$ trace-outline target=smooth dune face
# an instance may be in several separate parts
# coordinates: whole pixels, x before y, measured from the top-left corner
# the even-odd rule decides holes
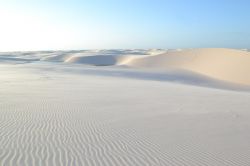
[[[170,51],[166,53],[160,55],[152,56],[136,59],[126,64],[134,67],[155,68],[167,69],[170,68],[189,70],[195,72],[203,74],[210,77],[231,82],[242,84],[250,85],[250,79],[249,75],[250,67],[250,53],[245,51],[236,50],[230,49],[189,49],[191,50],[175,51]]]
[[[73,56],[65,60],[66,63],[77,63],[89,65],[100,66],[111,66],[116,65],[125,64],[132,58],[129,56],[124,56],[106,55],[95,55],[89,56],[83,55],[85,56]]]

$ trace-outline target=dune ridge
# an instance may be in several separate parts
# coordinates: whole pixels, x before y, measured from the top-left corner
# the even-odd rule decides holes
[[[115,66],[124,65],[130,67],[136,68],[140,68],[168,70],[185,70],[190,71],[201,74],[216,79],[244,85],[250,85],[250,77],[247,76],[250,69],[250,52],[240,50],[220,48],[206,48],[202,49],[197,49],[175,50],[171,50],[166,52],[162,54],[157,54],[135,55],[90,55],[92,56],[80,55],[75,55],[67,57],[64,62],[69,63],[77,63],[89,65],[102,66]]]
[[[128,66],[150,68],[155,68],[164,69],[171,68],[188,70],[221,80],[237,83],[241,84],[250,85],[250,77],[248,77],[248,73],[250,70],[250,53],[245,51],[231,49],[215,48],[213,49],[194,49],[178,51],[170,51],[161,55],[151,56],[135,59],[127,64]]]
[[[40,52],[31,52],[5,53],[6,55],[0,54],[0,62],[26,63],[30,63],[39,61],[50,62],[56,62],[68,64],[81,64],[91,66],[124,66],[136,69],[144,69],[154,71],[176,71],[184,71],[196,73],[199,75],[203,75],[210,78],[228,82],[248,86],[250,86],[250,77],[247,75],[250,70],[250,53],[247,49],[241,50],[221,48],[203,48],[199,49],[187,49],[165,50],[158,49],[140,50],[136,49],[126,50],[93,50],[71,51],[62,51]]]

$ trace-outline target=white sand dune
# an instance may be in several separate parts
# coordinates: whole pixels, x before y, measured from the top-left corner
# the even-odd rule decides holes
[[[236,50],[230,49],[189,49],[191,50],[174,51],[170,51],[166,53],[159,55],[146,57],[137,59],[130,61],[127,65],[136,67],[155,68],[167,69],[170,68],[188,70],[202,74],[214,78],[221,80],[237,83],[243,84],[250,85],[250,79],[249,75],[250,67],[250,53],[245,51]]]
[[[250,132],[250,91],[245,90],[229,82],[248,84],[247,73],[244,80],[241,76],[248,71],[249,55],[246,51],[241,51],[226,49],[191,49],[176,51],[172,50],[162,54],[163,50],[111,50],[35,52],[0,53],[0,165],[7,166],[23,165],[28,166],[74,166],[78,165],[99,166],[126,166],[130,165],[143,166],[147,165],[154,166],[181,166],[250,166],[250,148],[249,144]],[[227,76],[232,70],[240,75]],[[215,68],[219,72],[212,72]],[[124,65],[129,67],[119,67]]]
[[[85,56],[87,55],[79,56],[75,55],[69,56],[65,60],[65,62],[72,63],[80,63],[89,65],[102,66],[121,65],[125,65],[138,68],[139,67],[147,68],[185,70],[190,71],[201,74],[216,79],[246,85],[250,85],[250,77],[247,77],[248,73],[250,70],[250,53],[246,51],[219,48],[215,49],[195,49],[171,51],[161,54],[157,54],[157,52],[152,53],[152,55],[136,56],[131,56],[124,55],[120,56],[112,54],[110,55],[97,55]]]
[[[62,62],[68,64],[83,64],[89,66],[126,66],[131,68],[149,71],[163,72],[167,73],[172,72],[174,75],[177,72],[183,71],[183,75],[185,79],[190,76],[192,81],[197,75],[197,80],[201,80],[202,77],[207,78],[202,82],[207,82],[209,77],[212,80],[216,80],[244,86],[250,86],[250,77],[247,76],[250,69],[250,52],[244,50],[240,50],[217,48],[207,48],[205,49],[194,49],[162,50],[158,49],[142,50],[133,49],[129,50],[94,50],[72,51],[63,51],[31,52],[26,52],[8,53],[0,54],[0,62],[23,63],[40,61],[51,62]],[[193,73],[191,77],[191,73]]]
[[[64,62],[68,57],[73,56],[71,54],[63,53],[58,53],[56,54],[48,55],[41,58],[40,60],[43,61],[58,62]]]
[[[134,57],[129,56],[125,56],[107,55],[99,55],[85,56],[87,55],[81,56],[76,56],[78,55],[70,57],[64,61],[67,63],[79,63],[88,65],[101,66],[107,66],[118,65],[125,64],[133,58]]]
[[[232,84],[236,84],[244,86],[250,86],[250,77],[247,76],[250,69],[250,52],[243,50],[239,50],[219,48],[207,48],[205,49],[194,49],[162,50],[158,49],[142,50],[94,50],[72,51],[29,52],[5,53],[0,55],[0,62],[23,63],[39,61],[52,62],[60,62],[70,64],[83,64],[89,66],[126,66],[130,68],[139,69],[149,71],[164,72],[169,73],[170,70],[174,73],[181,71],[185,73],[189,73],[188,76],[192,76],[189,74],[193,72],[193,79],[196,74],[200,78],[200,76],[209,77],[213,80],[224,81]],[[205,79],[206,82],[209,79]]]

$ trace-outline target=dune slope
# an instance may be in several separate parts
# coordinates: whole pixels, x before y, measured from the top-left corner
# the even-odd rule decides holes
[[[6,53],[0,53],[0,63],[5,63],[7,62],[15,64],[36,62],[40,61],[45,62],[56,62],[68,64],[83,64],[83,66],[126,66],[132,69],[138,69],[146,71],[166,72],[167,73],[171,72],[176,73],[176,71],[183,71],[183,73],[192,73],[195,75],[203,75],[204,77],[235,84],[247,86],[250,86],[250,79],[249,75],[250,67],[250,52],[243,50],[216,48],[206,48],[204,49],[167,50],[153,50],[155,49],[147,50],[95,50],[73,51],[28,52]]]
[[[250,85],[250,79],[249,75],[250,69],[250,52],[230,49],[215,48],[213,49],[194,49],[179,51],[170,51],[161,55],[149,56],[141,58],[137,58],[127,63],[128,66],[135,67],[167,69],[171,68],[176,69],[181,69],[188,70],[202,74],[214,78],[221,80],[242,84]]]
[[[77,63],[89,65],[100,66],[112,66],[114,65],[127,64],[125,63],[133,57],[128,56],[124,56],[108,55],[95,55],[89,56],[83,55],[85,56],[73,56],[64,61],[67,63]]]
[[[114,52],[100,51],[97,53],[90,53],[86,52],[83,54],[62,55],[58,55],[47,58],[48,61],[55,59],[55,58],[60,59],[67,63],[73,63],[89,65],[98,66],[114,66],[125,65],[129,67],[136,68],[141,68],[153,70],[155,69],[160,70],[185,70],[204,75],[211,78],[230,82],[240,84],[246,85],[250,85],[250,78],[248,74],[250,70],[250,52],[241,50],[218,48],[206,48],[204,49],[195,49],[177,50],[173,50],[165,51],[165,53],[161,53],[164,51],[150,51],[144,52],[143,51],[144,55],[135,55],[131,54],[127,55],[121,52]]]

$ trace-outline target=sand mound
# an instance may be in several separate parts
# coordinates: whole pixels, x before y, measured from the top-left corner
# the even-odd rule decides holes
[[[94,55],[90,56],[74,56],[70,57],[66,60],[64,61],[67,63],[77,63],[89,65],[100,66],[104,66],[119,65],[128,63],[133,57],[129,56],[125,56],[111,55]]]
[[[247,75],[250,70],[250,53],[247,49],[241,50],[218,48],[206,48],[204,49],[190,49],[164,50],[158,49],[140,50],[136,49],[126,50],[90,50],[68,51],[35,52],[27,52],[5,53],[0,54],[0,62],[23,63],[37,61],[57,62],[88,65],[93,66],[114,66],[125,65],[132,68],[144,68],[148,71],[156,71],[160,70],[164,71],[168,70],[175,71],[185,71],[194,73],[215,79],[239,84],[250,85],[250,77]]]
[[[152,69],[169,70],[169,69],[189,71],[207,76],[216,79],[230,82],[239,84],[250,85],[250,77],[248,77],[248,71],[250,71],[250,52],[243,50],[239,50],[219,48],[204,48],[206,49],[167,50],[142,50],[101,50],[93,52],[89,51],[76,53],[64,53],[51,55],[43,58],[42,60],[51,61],[56,61],[70,63],[75,63],[96,66],[111,66],[124,65],[129,66],[135,68],[146,68],[152,70]]]
[[[41,57],[41,61],[45,61],[58,62],[63,62],[68,58],[72,56],[72,54],[66,53],[65,53],[61,52],[63,53],[58,53],[54,54],[56,53],[43,57],[42,59]]]
[[[243,84],[250,85],[250,77],[247,75],[250,70],[250,53],[245,51],[239,50],[228,49],[218,48],[213,49],[193,49],[177,51],[170,51],[166,53],[160,55],[150,56],[134,59],[127,63],[128,66],[135,67],[151,68],[166,69],[172,68],[177,69],[187,70],[202,74],[207,76],[221,80],[237,83]]]

